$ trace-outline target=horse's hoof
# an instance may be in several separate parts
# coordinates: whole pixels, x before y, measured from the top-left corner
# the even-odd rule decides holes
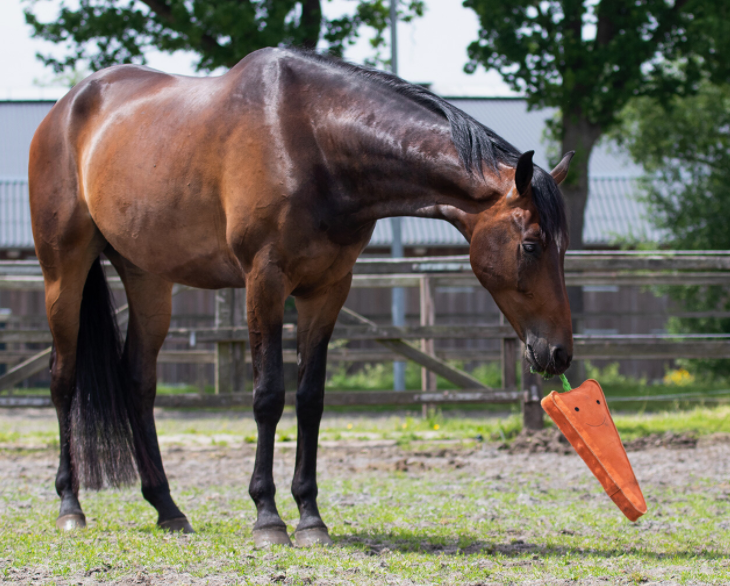
[[[304,529],[299,531],[295,531],[294,535],[294,539],[297,547],[310,547],[315,545],[328,546],[332,546],[333,542],[328,533],[327,528],[317,527],[319,528]]]
[[[72,531],[78,529],[82,529],[86,527],[85,514],[66,514],[58,517],[56,521],[56,528],[63,531]]]
[[[193,528],[185,516],[159,522],[158,527],[169,533],[180,532],[184,534],[190,534],[194,533]]]
[[[280,545],[291,546],[292,543],[285,529],[286,528],[271,527],[273,528],[257,529],[253,530],[254,546],[256,549],[260,549],[268,547],[272,545]]]

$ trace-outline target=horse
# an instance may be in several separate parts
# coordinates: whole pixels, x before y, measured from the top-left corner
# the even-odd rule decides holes
[[[301,517],[292,538],[299,546],[333,543],[317,506],[317,442],[323,407],[328,342],[351,285],[353,266],[369,240],[378,219],[396,216],[438,218],[452,223],[470,243],[471,268],[526,345],[526,358],[536,370],[551,374],[564,373],[572,360],[573,342],[563,265],[568,239],[565,210],[559,185],[568,173],[572,151],[549,173],[532,163],[533,150],[523,153],[463,112],[426,89],[389,74],[298,49],[270,48],[253,52],[222,76],[197,78],[166,74],[143,66],[121,65],[95,72],[58,101],[37,129],[30,148],[29,189],[35,247],[44,277],[46,310],[52,336],[51,393],[59,424],[60,458],[55,484],[61,503],[56,526],[65,531],[87,526],[79,500],[79,485],[92,489],[128,484],[140,477],[142,495],[158,512],[157,526],[168,531],[193,532],[192,525],[173,500],[163,466],[155,428],[156,361],[170,324],[172,284],[208,289],[245,287],[254,383],[253,410],[258,431],[255,464],[248,491],[257,509],[253,533],[255,547],[293,543],[276,507],[273,465],[275,431],[284,407],[282,328],[285,299],[293,295],[297,310],[298,385],[296,395],[298,434],[292,492]],[[123,281],[129,308],[126,336],[122,342],[100,257],[103,253]]]

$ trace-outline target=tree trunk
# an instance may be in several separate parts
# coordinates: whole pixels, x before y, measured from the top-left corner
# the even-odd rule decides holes
[[[570,172],[566,180],[561,186],[561,190],[566,200],[570,235],[570,249],[577,250],[583,250],[583,237],[584,215],[588,192],[589,181],[588,164],[592,150],[601,133],[600,127],[591,123],[582,115],[575,113],[568,113],[563,115],[562,126],[562,153],[572,150],[576,153],[571,163]]]
[[[304,0],[302,3],[302,12],[300,24],[303,33],[302,44],[303,47],[311,50],[316,50],[320,36],[322,25],[322,10],[320,0]]]
[[[588,165],[593,147],[600,136],[601,128],[589,122],[584,116],[574,113],[563,114],[562,125],[562,154],[573,149],[576,153],[571,163],[570,173],[561,187],[566,202],[570,239],[570,250],[582,250],[584,246],[583,237],[584,217],[588,193],[589,181]],[[572,314],[581,316],[584,312],[583,287],[568,287],[568,296]],[[585,370],[581,361],[575,361],[567,374],[573,381],[582,381],[585,377]],[[583,332],[583,320],[573,318],[573,333]]]

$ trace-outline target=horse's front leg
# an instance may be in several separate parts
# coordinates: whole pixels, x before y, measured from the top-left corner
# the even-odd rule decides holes
[[[339,312],[347,297],[350,287],[352,275],[348,274],[346,278],[324,291],[310,297],[297,297],[298,321],[298,338],[297,342],[299,367],[296,406],[298,422],[298,436],[295,472],[292,485],[292,493],[300,511],[300,520],[295,535],[295,541],[298,546],[331,545],[332,541],[318,509],[317,502],[318,488],[316,479],[318,435],[323,410],[327,352],[327,347]]]
[[[285,299],[288,294],[283,275],[269,264],[259,270],[255,270],[247,275],[247,311],[252,358],[254,385],[253,409],[258,431],[255,465],[249,488],[249,493],[257,507],[257,518],[253,532],[255,547],[259,548],[277,544],[292,545],[285,524],[280,517],[275,502],[275,485],[273,477],[273,459],[276,427],[283,412],[285,396],[282,349],[282,330]]]

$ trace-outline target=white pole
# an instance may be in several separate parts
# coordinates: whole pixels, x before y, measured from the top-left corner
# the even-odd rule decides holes
[[[397,30],[397,0],[390,0],[391,60],[391,71],[394,75],[398,75]],[[392,322],[394,326],[405,326],[405,292],[403,288],[396,287],[392,289]],[[396,258],[403,257],[403,251],[401,227],[401,217],[391,218],[392,235],[391,257]],[[394,391],[400,391],[405,390],[406,363],[402,361],[394,361]]]
[[[394,75],[398,75],[398,59],[397,36],[397,0],[391,0],[390,5],[390,20],[391,42],[391,70]]]

